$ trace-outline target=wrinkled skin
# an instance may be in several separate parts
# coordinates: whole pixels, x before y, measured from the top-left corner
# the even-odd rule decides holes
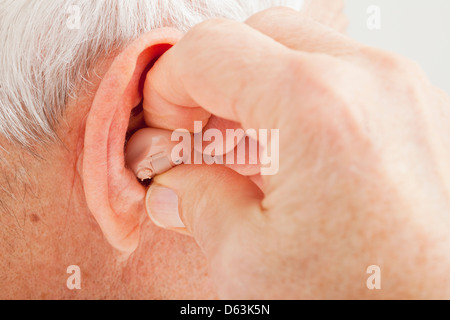
[[[9,154],[2,160],[0,257],[0,298],[80,298],[192,299],[208,298],[449,298],[449,237],[448,230],[449,136],[448,97],[430,85],[417,66],[406,59],[360,45],[326,27],[288,10],[275,9],[255,16],[244,24],[216,19],[196,27],[160,59],[147,78],[155,93],[174,105],[203,108],[208,112],[240,123],[243,127],[280,128],[280,173],[264,179],[263,193],[248,179],[224,167],[181,166],[157,178],[153,188],[163,186],[175,190],[180,199],[180,214],[193,239],[158,227],[142,215],[138,248],[132,252],[121,252],[107,241],[108,228],[98,222],[98,214],[89,210],[86,200],[86,179],[95,180],[99,177],[82,174],[86,121],[96,101],[95,94],[116,56],[106,57],[94,70],[93,86],[69,102],[64,120],[56,130],[62,143],[35,149],[41,161],[1,139]],[[340,2],[315,1],[304,12],[323,23],[340,30],[346,24],[340,15]],[[119,207],[127,205],[119,201],[133,198],[143,209],[144,193],[137,181],[126,181],[112,202]],[[382,269],[382,291],[369,291],[366,287],[366,267],[375,264]],[[82,291],[69,291],[66,286],[66,267],[78,264],[82,271]],[[109,179],[122,178],[111,170]],[[158,127],[171,128],[170,120]],[[195,119],[189,109],[184,116]]]
[[[153,219],[178,212],[161,211],[161,190],[172,189],[179,196],[179,213],[186,226],[206,254],[220,298],[450,298],[450,234],[449,230],[450,138],[450,99],[430,84],[419,67],[408,59],[361,45],[291,10],[273,9],[256,15],[243,24],[222,20],[206,22],[195,28],[159,60],[148,77],[152,89],[164,100],[178,106],[192,106],[193,100],[211,113],[239,123],[245,128],[280,128],[280,173],[263,177],[264,195],[246,178],[219,167],[183,166],[158,177],[151,188],[155,195],[149,202],[150,212]],[[382,272],[382,290],[371,291],[366,287],[367,267],[378,265]]]
[[[135,251],[125,254],[108,243],[103,232],[86,202],[85,179],[81,174],[85,143],[86,120],[92,110],[95,98],[104,79],[120,52],[116,52],[99,60],[87,77],[90,85],[83,85],[75,97],[69,99],[64,117],[56,128],[60,142],[34,147],[32,153],[17,146],[0,135],[0,145],[6,150],[0,159],[0,271],[0,298],[15,299],[96,299],[101,298],[176,299],[218,298],[216,290],[211,283],[206,259],[194,239],[158,228],[147,218],[140,225],[139,245]],[[305,8],[320,21],[333,27],[341,28],[342,1],[334,1],[331,7],[327,1],[314,0]],[[67,267],[75,264],[81,268],[81,290],[70,291],[66,285]],[[139,123],[139,119],[124,114],[118,121],[126,124]],[[142,189],[141,206],[144,207],[144,191]],[[128,188],[122,194],[127,197]],[[333,13],[328,15],[324,11]]]

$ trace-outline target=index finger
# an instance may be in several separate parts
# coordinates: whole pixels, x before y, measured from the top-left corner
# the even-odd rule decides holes
[[[144,90],[150,91],[154,101],[147,104],[147,109],[156,108],[154,104],[163,103],[175,106],[182,106],[187,109],[201,107],[215,115],[233,121],[238,122],[245,128],[268,128],[274,118],[274,106],[278,105],[284,84],[283,78],[288,70],[287,60],[291,50],[269,37],[245,24],[223,19],[215,19],[203,23],[193,28],[173,47],[160,58],[148,74]],[[272,94],[277,91],[277,95]]]

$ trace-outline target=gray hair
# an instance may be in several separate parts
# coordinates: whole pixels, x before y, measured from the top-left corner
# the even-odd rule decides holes
[[[220,17],[243,21],[254,13],[270,7],[284,5],[300,10],[303,0],[113,0],[0,0],[0,42],[3,48],[0,54],[0,133],[12,143],[16,143],[26,148],[43,141],[52,141],[55,137],[55,129],[64,112],[69,97],[76,98],[77,90],[83,82],[87,83],[89,72],[98,59],[106,56],[142,34],[156,28],[171,26],[186,32],[190,27],[210,18]]]

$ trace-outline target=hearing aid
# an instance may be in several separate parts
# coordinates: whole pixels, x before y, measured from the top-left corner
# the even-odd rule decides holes
[[[152,179],[157,175],[164,173],[174,167],[183,163],[183,159],[180,157],[172,159],[172,151],[178,142],[171,141],[172,132],[164,130],[150,128],[146,128],[140,130],[133,135],[127,144],[126,153],[126,160],[128,168],[133,171],[137,178],[143,181]]]

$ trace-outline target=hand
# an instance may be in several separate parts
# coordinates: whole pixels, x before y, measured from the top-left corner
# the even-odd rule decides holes
[[[202,108],[208,113],[239,123],[245,128],[280,129],[280,172],[276,175],[263,177],[264,193],[247,178],[225,167],[188,165],[176,168],[156,178],[150,190],[148,204],[151,218],[160,226],[174,230],[181,226],[180,218],[209,259],[211,273],[221,298],[450,298],[450,197],[450,102],[446,96],[431,86],[418,66],[404,58],[362,45],[294,11],[286,9],[274,9],[257,14],[244,23],[213,19],[194,28],[158,61],[148,75],[144,96],[153,98],[145,108],[150,116],[155,109],[176,110],[180,120],[192,117]],[[366,268],[376,264],[381,267],[382,290],[368,291]],[[168,122],[165,128],[177,130],[179,123]]]

